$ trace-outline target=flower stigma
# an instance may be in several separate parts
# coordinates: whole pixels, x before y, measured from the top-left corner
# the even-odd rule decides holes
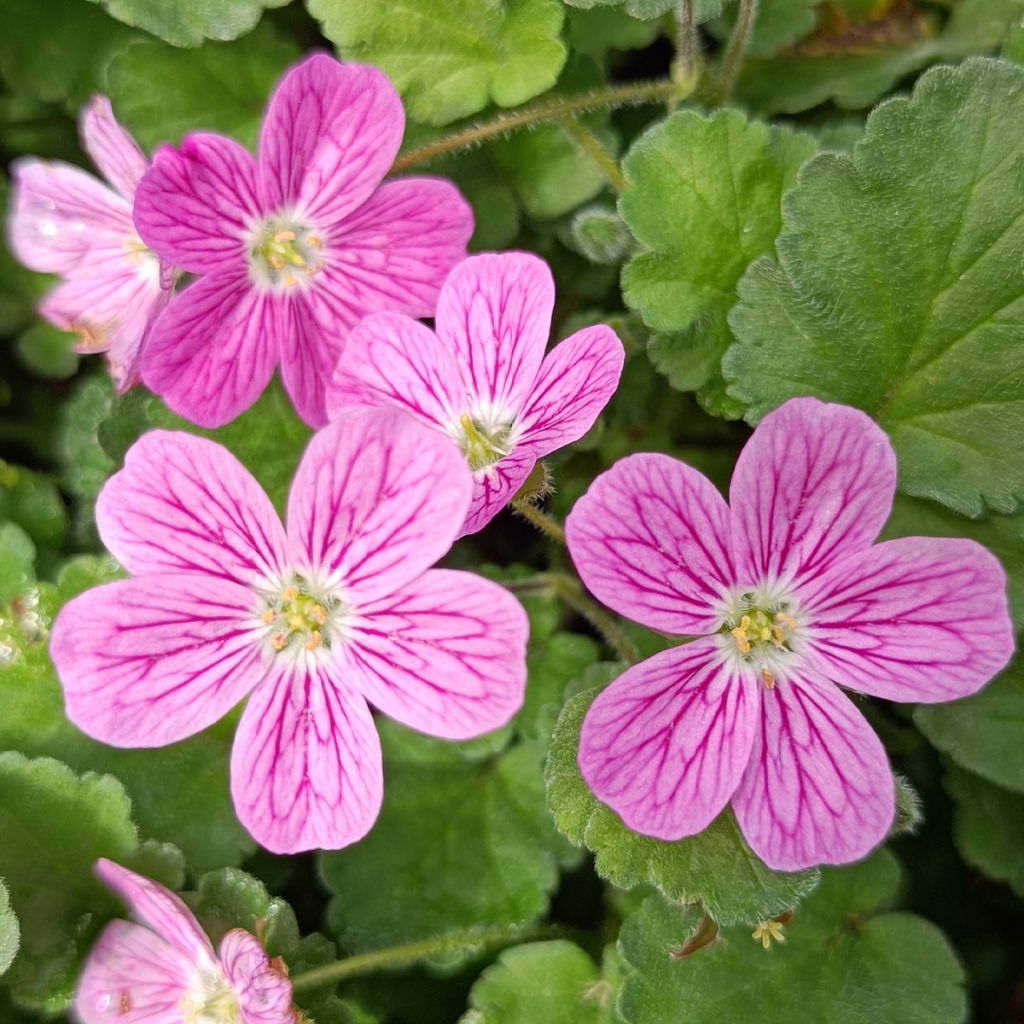
[[[745,591],[724,615],[722,624],[718,632],[725,646],[736,659],[755,668],[764,687],[769,690],[773,689],[781,666],[794,651],[794,637],[799,624],[793,613],[792,604],[788,599],[776,597],[763,592]]]
[[[262,223],[252,233],[247,247],[251,279],[258,285],[274,289],[294,287],[307,280],[323,266],[320,256],[322,245],[320,238],[308,226],[275,217]]]
[[[268,628],[266,634],[271,648],[277,653],[287,650],[306,651],[329,650],[340,634],[339,621],[343,608],[341,601],[333,594],[311,587],[303,577],[295,575],[291,583],[282,588],[278,593],[265,596],[266,606],[259,619]]]
[[[475,418],[464,412],[459,418],[458,424],[453,433],[473,472],[488,468],[509,455],[513,447],[511,439],[512,425],[498,421],[485,423],[482,418]]]

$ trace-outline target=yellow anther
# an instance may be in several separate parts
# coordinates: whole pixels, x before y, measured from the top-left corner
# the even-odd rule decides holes
[[[282,651],[287,644],[288,638],[285,634],[279,633],[273,637],[271,643],[276,651]]]
[[[307,650],[314,650],[321,644],[321,635],[319,631],[315,630],[310,633],[308,642],[305,644]]]
[[[772,642],[774,646],[781,648],[784,644],[785,636],[782,630],[778,627],[774,627],[772,631]]]
[[[751,619],[749,615],[743,615],[740,620],[740,628],[745,631],[750,627],[751,623]]]
[[[308,245],[315,249],[319,250],[322,245],[321,240],[316,235],[311,234],[307,235],[305,240]]]
[[[785,939],[781,922],[774,920],[767,920],[759,923],[752,933],[752,938],[756,941],[760,941],[765,951],[770,948],[772,941],[784,943]]]
[[[325,609],[319,605],[314,605],[309,614],[312,620],[321,625],[325,623],[327,619],[327,614]]]
[[[289,273],[283,278],[285,286],[295,286],[298,282],[298,280],[293,274]]]
[[[762,668],[761,674],[763,683],[766,689],[769,690],[773,689],[775,685],[775,680],[773,674],[766,668]]]
[[[792,616],[783,611],[780,611],[775,614],[776,621],[791,630],[795,630],[798,624]]]
[[[273,235],[272,239],[274,243],[290,242],[296,240],[296,233],[290,230],[282,230]]]
[[[736,641],[739,651],[745,654],[750,651],[750,645],[746,635],[746,631],[740,626],[729,631]]]
[[[280,256],[272,253],[267,256],[268,261],[273,268],[277,270],[283,269],[284,263]]]
[[[286,602],[294,602],[298,596],[298,591],[294,588],[288,585],[282,592],[282,599]]]
[[[265,624],[269,625],[273,623],[276,617],[274,609],[268,608],[261,614],[261,619]]]

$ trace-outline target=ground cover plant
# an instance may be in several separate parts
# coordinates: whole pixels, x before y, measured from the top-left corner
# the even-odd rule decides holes
[[[7,231],[0,259],[0,437],[0,1020],[170,1024],[657,1024],[685,1020],[926,1024],[1024,1020],[1024,678],[1015,640],[1024,616],[1024,0],[165,0],[0,0],[0,121]]]

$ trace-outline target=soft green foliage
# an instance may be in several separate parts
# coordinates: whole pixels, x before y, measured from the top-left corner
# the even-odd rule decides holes
[[[652,897],[624,924],[619,949],[634,972],[627,974],[618,1007],[628,1024],[660,1024],[675,1019],[676,1008],[684,1006],[692,1020],[758,1021],[762,1024],[791,1024],[795,1021],[813,1021],[817,1024],[857,1024],[878,1019],[909,1024],[958,1024],[966,1019],[962,969],[944,936],[932,924],[913,914],[883,912],[892,901],[899,883],[899,868],[893,856],[883,851],[853,867],[823,870],[821,884],[784,927],[784,942],[766,950],[743,928],[726,929],[716,942],[682,959],[672,956],[699,921],[699,913]]]
[[[683,110],[657,125],[633,144],[623,163],[629,187],[620,200],[621,215],[636,237],[649,250],[634,257],[623,270],[622,284],[625,303],[639,311],[650,327],[675,334],[654,336],[649,350],[653,363],[676,387],[710,397],[721,390],[720,358],[733,338],[725,317],[736,301],[736,284],[749,265],[770,250],[781,227],[781,196],[795,181],[798,170],[817,148],[813,140],[805,135],[747,120],[741,112],[728,110],[705,117]]]
[[[616,211],[601,205],[592,205],[578,211],[570,224],[570,236],[573,247],[591,262],[612,265],[619,265],[628,253],[632,243],[630,232]]]
[[[17,339],[17,350],[19,357],[28,368],[43,377],[58,379],[65,379],[72,376],[78,368],[79,358],[72,348],[74,337],[71,333],[60,330],[45,322],[35,323]]]
[[[702,834],[670,843],[640,835],[627,829],[610,809],[599,803],[587,787],[576,764],[579,732],[585,714],[598,690],[586,690],[571,698],[565,705],[552,740],[546,772],[549,806],[559,829],[576,845],[584,845],[595,854],[597,873],[619,887],[630,888],[646,883],[656,885],[668,898],[683,903],[701,903],[715,920],[723,924],[756,922],[778,914],[796,905],[817,883],[817,871],[788,874],[771,871],[756,858],[742,838],[730,811],[726,810]]]
[[[677,8],[679,0],[566,0],[571,6],[586,10],[607,6],[621,5],[627,14],[637,19],[653,19]],[[694,0],[693,6],[695,22],[700,24],[718,15],[721,11],[726,0]]]
[[[10,905],[9,895],[7,889],[2,880],[0,880],[0,975],[4,974],[10,966],[16,956],[20,942],[20,929],[17,918]]]
[[[323,31],[346,59],[375,64],[387,73],[402,94],[410,117],[424,123],[441,125],[481,110],[492,101],[500,106],[511,106],[524,102],[553,85],[566,59],[566,50],[559,37],[564,14],[560,0],[422,0],[374,4],[352,3],[348,0],[306,0],[310,11],[322,24]]]
[[[1024,422],[1024,379],[1016,369],[1017,318],[1024,307],[1024,281],[1017,272],[1015,254],[1024,241],[1024,203],[1018,190],[1018,160],[1024,134],[1024,70],[1000,62],[975,59],[958,68],[937,68],[923,76],[912,97],[883,104],[870,118],[865,138],[850,156],[823,154],[807,166],[785,203],[784,230],[777,243],[778,261],[766,257],[752,266],[740,285],[741,300],[730,321],[739,340],[722,364],[732,396],[745,403],[751,422],[795,394],[810,394],[862,408],[875,416],[891,437],[899,459],[901,490],[934,499],[971,516],[990,508],[1009,513],[1024,496],[1024,463],[1016,453]]]
[[[192,900],[192,909],[211,935],[217,937],[234,928],[240,928],[258,936],[271,957],[281,955],[294,949],[299,941],[299,933],[293,910],[286,902],[269,894],[264,884],[253,876],[235,868],[226,868],[203,875]]]
[[[23,594],[34,575],[35,547],[30,537],[20,526],[12,522],[2,522],[0,526],[0,603],[11,600]]]

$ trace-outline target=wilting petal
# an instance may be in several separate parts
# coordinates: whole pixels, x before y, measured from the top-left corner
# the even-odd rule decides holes
[[[896,701],[935,702],[955,699],[975,692],[1003,668],[1013,653],[1013,630],[1007,608],[1004,573],[997,559],[980,544],[964,539],[910,537],[880,544],[832,565],[823,575],[808,581],[797,591],[801,609],[809,623],[808,640],[819,671],[844,687]]]
[[[256,168],[254,158],[239,144],[223,136],[199,133],[186,136],[178,149],[165,145],[156,151],[151,167],[137,187],[134,209],[135,226],[144,242],[170,264],[193,273],[245,271],[245,240],[261,212],[256,196]]]
[[[557,345],[544,359],[539,375],[518,423],[520,443],[527,444],[539,455],[545,455],[579,439],[587,432],[618,387],[624,361],[624,350],[616,334],[608,326],[600,325],[580,330]]]
[[[282,345],[282,308],[272,293],[253,290],[244,276],[212,275],[200,278],[178,295],[155,322],[142,355],[142,376],[145,383],[165,400],[170,409],[200,426],[214,428],[230,421],[255,402],[270,380]]]
[[[819,864],[841,864],[861,858],[883,840],[894,818],[894,783],[882,744],[855,705],[836,687],[824,679],[783,679],[762,694],[763,716],[755,736],[750,762],[732,802],[740,828],[755,853],[773,870],[796,870]]]
[[[790,400],[762,420],[739,456],[730,486],[734,554],[742,582],[751,584],[765,579],[786,581],[818,572],[839,559],[872,543],[889,515],[896,484],[896,459],[886,435],[866,414],[847,406],[826,404],[810,397]]]
[[[404,109],[387,76],[371,66],[341,63],[326,55],[318,54],[305,59],[286,74],[275,89],[260,132],[259,153],[262,198],[267,209],[293,208],[298,216],[320,226],[333,224],[364,203],[386,174],[398,150],[404,131]]]
[[[669,456],[643,453],[626,457],[597,478],[566,519],[567,544],[574,563],[585,585],[608,607],[651,628],[677,634],[701,634],[717,629],[722,618],[717,609],[735,578],[729,546],[729,510],[720,494],[702,474]]]
[[[291,1024],[296,1019],[292,1007],[292,988],[287,976],[287,968],[281,960],[271,960],[255,937],[242,929],[232,929],[224,936],[218,951],[223,968],[232,990],[238,996],[243,1024]]]
[[[389,594],[417,577],[449,550],[465,517],[472,486],[471,474],[456,444],[396,409],[366,409],[349,412],[316,434],[308,446],[294,478],[289,495],[287,522],[291,558],[326,586],[339,586],[348,601],[358,605]]]
[[[188,993],[194,968],[189,959],[161,938],[142,926],[118,920],[107,925],[95,943],[85,963],[76,988],[74,1004],[75,1019],[83,1024],[179,1024],[182,1018],[182,1004]]]
[[[124,467],[107,481],[96,503],[96,522],[102,541],[115,558],[133,574],[166,573],[194,573],[220,577],[246,585],[257,585],[278,576],[285,566],[286,545],[284,530],[268,497],[251,475],[229,451],[214,442],[185,433],[159,430],[146,433],[127,452]]]
[[[525,252],[473,255],[455,267],[445,283],[437,305],[436,328],[439,338],[450,347],[480,405],[517,415],[523,408],[535,384],[548,339],[554,302],[554,283],[545,261]]]
[[[433,569],[399,591],[363,607],[350,633],[339,676],[357,688],[375,707],[397,721],[428,734],[450,739],[466,739],[504,725],[522,704],[526,672],[525,649],[529,626],[522,605],[502,586],[469,573]]]
[[[335,686],[312,663],[271,677],[251,695],[237,731],[231,761],[231,782],[234,805],[240,821],[260,844],[272,852],[285,854],[317,849],[339,849],[363,837],[375,821],[382,799],[382,770],[379,740],[366,702],[355,690]]]
[[[108,181],[130,202],[133,198],[138,184],[150,164],[132,136],[115,119],[110,102],[106,97],[97,95],[82,110],[79,120],[79,130],[84,148],[94,163]]]
[[[335,324],[321,325],[314,316],[314,310],[306,295],[289,296],[282,304],[282,315],[280,363],[282,381],[295,409],[305,422],[315,429],[325,425],[328,419],[325,398],[332,372],[339,359],[344,341],[344,332]]]
[[[187,959],[195,967],[204,967],[213,963],[213,948],[208,938],[182,900],[176,895],[157,883],[102,857],[95,863],[96,876],[127,905],[133,916]]]
[[[12,252],[21,263],[38,272],[67,274],[89,265],[90,255],[97,247],[124,245],[134,233],[129,202],[83,170],[58,162],[47,162],[34,159],[19,159],[12,164],[12,193],[7,238]]]
[[[674,840],[702,831],[728,803],[747,765],[756,725],[758,708],[757,682],[725,662],[714,638],[704,638],[690,644],[666,650],[630,668],[598,695],[587,714],[581,730],[578,761],[584,779],[597,797],[616,811],[630,829],[662,839]]]
[[[217,721],[263,678],[267,671],[256,630],[258,609],[252,592],[229,581],[204,576],[158,575],[123,580],[96,587],[68,602],[60,611],[51,634],[50,653],[64,690],[66,714],[83,732],[110,745],[122,747],[157,747],[189,737]]]
[[[524,447],[513,451],[507,456],[491,466],[473,473],[473,488],[471,506],[458,536],[478,532],[506,507],[529,476],[536,463],[536,457],[531,449]]]
[[[428,328],[404,314],[376,313],[363,320],[349,336],[327,392],[328,414],[335,416],[349,409],[361,407],[399,407],[428,426],[444,428],[456,421],[460,412],[468,407],[469,399],[458,369],[451,354]]]

